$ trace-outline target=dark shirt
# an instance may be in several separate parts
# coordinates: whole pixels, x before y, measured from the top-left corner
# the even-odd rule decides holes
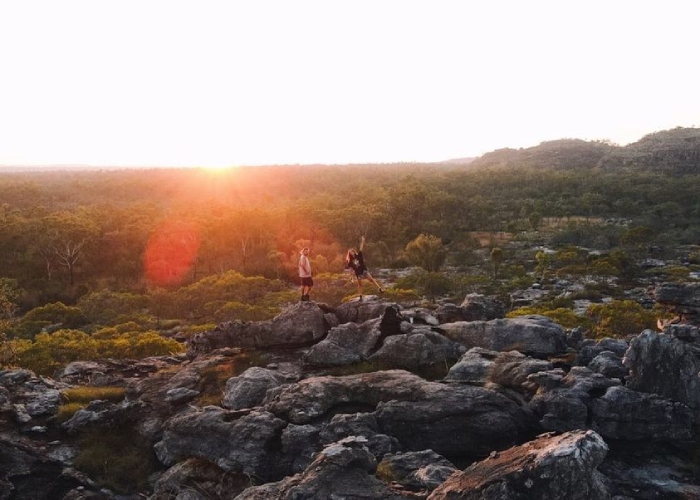
[[[348,264],[348,268],[353,270],[357,276],[362,275],[366,270],[365,263],[364,265],[363,255],[361,251],[356,254],[355,258],[352,258]]]

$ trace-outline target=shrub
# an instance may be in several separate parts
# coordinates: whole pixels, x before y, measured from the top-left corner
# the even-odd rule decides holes
[[[100,336],[93,337],[81,331],[73,330],[61,330],[52,334],[42,333],[36,336],[33,342],[24,342],[17,350],[17,364],[21,367],[29,369],[41,375],[50,376],[70,362],[81,360],[93,360],[105,358],[141,358],[151,356],[166,355],[185,351],[185,346],[174,340],[162,337],[159,333],[154,331],[142,332],[132,332],[115,335],[113,329],[100,331]]]
[[[529,306],[516,309],[507,313],[506,317],[511,318],[527,315],[540,315],[548,317],[558,324],[566,328],[582,327],[586,330],[590,330],[593,325],[592,321],[588,318],[575,314],[573,310],[565,308],[550,309],[545,306]]]
[[[80,308],[67,306],[60,302],[56,302],[35,308],[25,314],[15,327],[14,331],[15,337],[26,338],[32,338],[52,325],[56,325],[54,329],[72,329],[87,324]]]
[[[64,390],[61,394],[63,399],[70,403],[81,403],[86,404],[95,400],[106,400],[115,403],[120,401],[124,398],[125,390],[123,387],[111,386],[79,386]]]
[[[592,332],[595,338],[612,337],[626,337],[639,334],[646,329],[655,329],[658,314],[653,311],[645,309],[638,303],[630,300],[615,300],[607,304],[594,304],[589,307],[586,313],[589,318],[595,323]]]
[[[132,494],[149,490],[149,478],[158,468],[158,463],[151,444],[131,428],[112,428],[108,431],[100,430],[86,433],[80,441],[79,449],[74,462],[77,469],[85,473],[99,485],[123,494]]]

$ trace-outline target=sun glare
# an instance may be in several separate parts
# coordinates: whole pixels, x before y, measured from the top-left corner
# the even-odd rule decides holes
[[[225,174],[230,172],[236,167],[228,166],[204,166],[206,167],[202,167],[202,169],[212,174]]]

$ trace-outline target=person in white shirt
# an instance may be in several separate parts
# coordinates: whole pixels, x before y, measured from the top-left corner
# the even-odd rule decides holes
[[[313,286],[311,267],[308,257],[310,250],[308,247],[304,247],[301,252],[299,262],[299,275],[301,282],[301,301],[310,301],[309,295],[310,291]]]

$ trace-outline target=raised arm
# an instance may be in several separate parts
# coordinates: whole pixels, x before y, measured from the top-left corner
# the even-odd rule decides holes
[[[362,252],[364,247],[365,242],[365,238],[364,234],[361,238],[359,247],[359,251]]]

